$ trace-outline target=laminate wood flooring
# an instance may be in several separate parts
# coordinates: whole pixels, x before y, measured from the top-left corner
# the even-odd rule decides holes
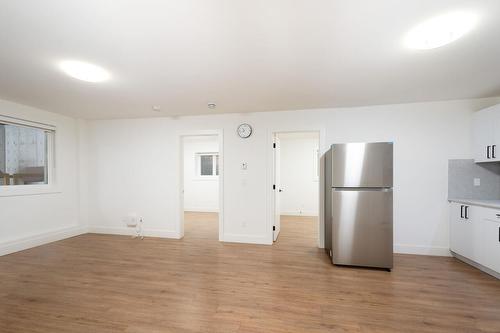
[[[88,234],[0,257],[0,333],[38,332],[69,332],[73,333],[106,332],[144,333],[149,332],[264,332],[268,333],[307,332],[500,332],[500,281],[453,258],[406,255],[395,255],[395,267],[393,272],[332,266],[323,250],[316,248],[317,223],[315,218],[283,217],[281,233],[276,244],[271,246],[223,243],[217,241],[217,213],[186,213],[185,237],[181,240],[150,238],[139,240],[124,236]]]

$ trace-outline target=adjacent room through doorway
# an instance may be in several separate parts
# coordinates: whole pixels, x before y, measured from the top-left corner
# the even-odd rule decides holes
[[[182,160],[183,180],[183,196],[184,232],[184,236],[190,238],[201,238],[217,240],[219,231],[218,225],[219,221],[219,176],[220,172],[219,139],[218,135],[182,136],[182,148],[183,156]]]
[[[274,134],[274,159],[275,203],[274,240],[278,245],[293,241],[295,245],[316,246],[318,245],[319,192],[319,132],[281,132]]]

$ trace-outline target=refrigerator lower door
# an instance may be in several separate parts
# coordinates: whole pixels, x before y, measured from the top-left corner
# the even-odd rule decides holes
[[[334,264],[385,268],[390,269],[393,265],[393,202],[391,189],[332,189],[332,260]]]

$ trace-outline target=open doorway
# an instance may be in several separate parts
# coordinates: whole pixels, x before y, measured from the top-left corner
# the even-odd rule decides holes
[[[182,153],[181,164],[182,177],[181,206],[181,211],[183,223],[183,235],[188,239],[202,239],[219,240],[220,202],[220,188],[222,168],[222,159],[220,145],[220,136],[215,135],[186,135],[181,137],[181,149]]]
[[[283,245],[289,244],[295,246],[317,246],[319,230],[319,179],[320,175],[319,162],[320,157],[319,150],[320,141],[319,132],[313,131],[309,132],[273,132],[273,144],[274,214],[273,239],[276,244]]]

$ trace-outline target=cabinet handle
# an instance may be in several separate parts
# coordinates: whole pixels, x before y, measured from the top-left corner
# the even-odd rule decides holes
[[[496,158],[496,145],[493,145],[492,148],[492,158]]]
[[[500,243],[500,228],[499,226],[498,239]]]
[[[460,217],[463,218],[464,218],[463,213],[463,209],[464,207],[465,206],[461,205],[461,212]]]
[[[487,159],[490,159],[490,147],[492,147],[488,145],[487,148]]]
[[[465,219],[469,219],[468,214],[468,210],[469,206],[465,206]]]

